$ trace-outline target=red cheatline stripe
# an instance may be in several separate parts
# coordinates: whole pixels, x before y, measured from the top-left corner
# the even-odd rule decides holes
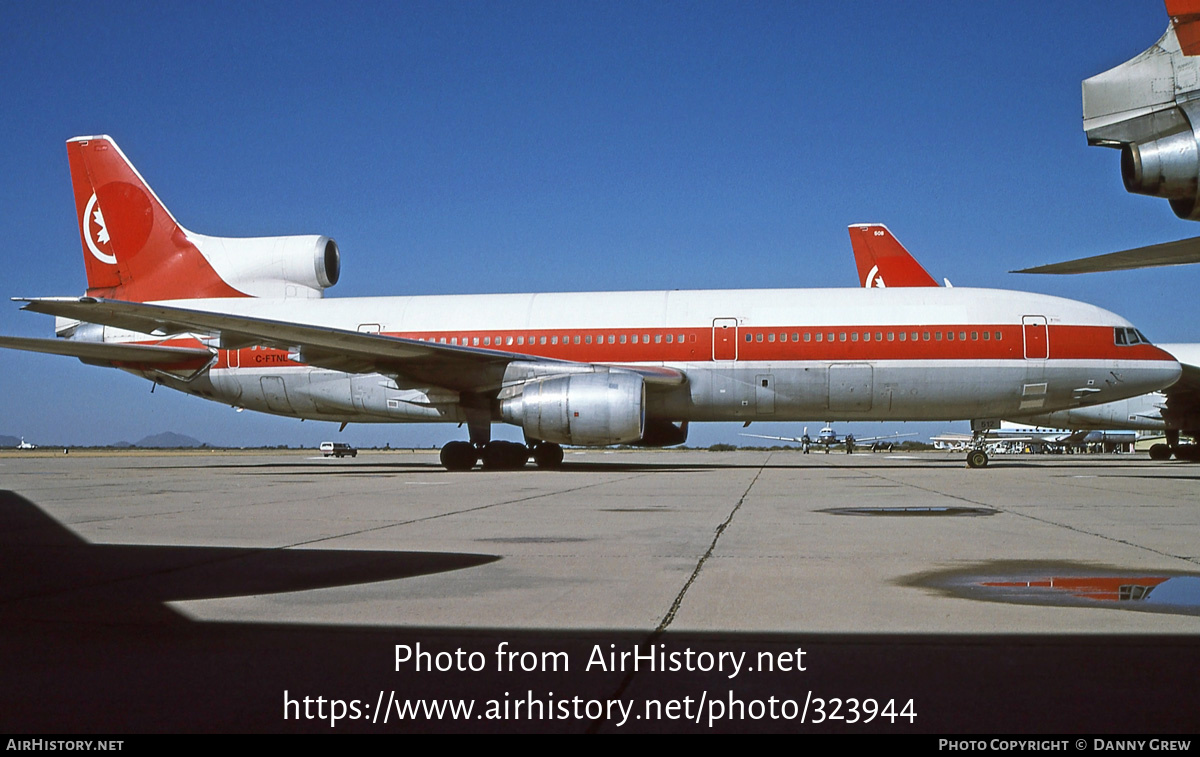
[[[862,326],[785,327],[732,329],[714,345],[713,328],[639,329],[543,329],[412,332],[394,333],[390,336],[582,362],[680,362],[712,360],[715,347],[719,359],[732,359],[735,347],[738,361],[988,360],[1024,359],[1026,353],[1023,326],[891,326],[866,328]],[[1112,327],[1051,325],[1048,329],[1049,357],[1055,359],[1168,360],[1161,351],[1149,345],[1116,345]],[[242,350],[237,363],[242,367],[288,365],[287,351],[262,348]],[[1031,346],[1030,355],[1043,355],[1045,347]],[[228,367],[228,353],[223,353],[218,367]]]

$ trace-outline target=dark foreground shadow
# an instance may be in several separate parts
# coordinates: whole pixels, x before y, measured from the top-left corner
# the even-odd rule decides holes
[[[602,631],[537,632],[490,627],[484,617],[477,628],[378,627],[194,622],[163,604],[169,600],[311,589],[477,567],[497,559],[489,555],[95,545],[83,541],[19,495],[0,494],[0,671],[0,731],[13,733],[264,732],[749,732],[1030,733],[1196,732],[1200,690],[1194,683],[1200,637],[672,633],[653,638],[642,632]],[[398,604],[394,617],[402,625],[405,607]],[[644,655],[633,673],[633,653]]]

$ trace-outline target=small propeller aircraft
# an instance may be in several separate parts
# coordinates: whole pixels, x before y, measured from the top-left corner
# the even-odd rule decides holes
[[[851,434],[847,434],[843,439],[839,439],[837,434],[828,422],[819,432],[814,440],[808,433],[808,428],[804,426],[804,431],[801,437],[786,437],[752,434],[740,434],[743,436],[775,440],[801,444],[804,453],[808,454],[814,443],[823,446],[825,453],[829,454],[830,448],[839,444],[845,444],[846,454],[852,454],[858,445],[869,444],[875,445],[885,440],[917,435],[917,432],[858,438]],[[887,451],[891,451],[890,442]]]

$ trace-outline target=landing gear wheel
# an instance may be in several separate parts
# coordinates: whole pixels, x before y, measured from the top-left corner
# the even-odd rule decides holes
[[[1151,446],[1149,450],[1149,456],[1151,460],[1160,461],[1169,460],[1173,454],[1170,445],[1159,443]]]
[[[973,450],[968,453],[966,460],[967,466],[971,468],[982,468],[987,466],[989,460],[986,452],[979,450]]]
[[[529,452],[525,445],[511,442],[493,441],[484,446],[482,456],[484,470],[516,470],[525,466],[529,456]]]
[[[474,467],[479,457],[475,447],[470,442],[457,441],[448,443],[441,448],[440,456],[441,463],[448,471],[466,471]]]
[[[1200,462],[1200,446],[1193,444],[1180,445],[1174,449],[1176,459],[1191,462]]]
[[[564,458],[564,454],[560,445],[552,443],[548,443],[542,442],[533,447],[532,453],[534,461],[538,468],[547,469],[552,469],[560,467]]]

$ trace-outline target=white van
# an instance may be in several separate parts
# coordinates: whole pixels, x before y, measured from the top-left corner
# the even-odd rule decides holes
[[[357,450],[349,444],[325,441],[321,443],[320,450],[324,457],[336,457],[340,458],[346,456],[357,457]]]

